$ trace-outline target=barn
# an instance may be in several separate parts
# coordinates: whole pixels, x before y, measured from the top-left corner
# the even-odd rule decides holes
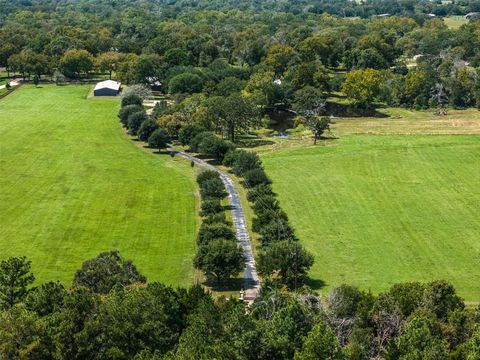
[[[121,87],[121,83],[111,80],[108,80],[97,83],[94,89],[94,96],[116,96],[119,94]]]

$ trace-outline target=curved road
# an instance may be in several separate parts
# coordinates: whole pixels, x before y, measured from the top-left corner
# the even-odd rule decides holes
[[[246,221],[239,197],[239,195],[231,178],[226,174],[222,172],[214,166],[200,159],[190,155],[172,147],[167,148],[178,155],[193,162],[206,169],[216,171],[219,175],[225,186],[227,191],[232,217],[236,232],[237,244],[243,248],[245,257],[246,259],[244,271],[244,301],[250,305],[255,300],[260,288],[260,282],[257,274],[255,260],[253,254],[247,227]]]

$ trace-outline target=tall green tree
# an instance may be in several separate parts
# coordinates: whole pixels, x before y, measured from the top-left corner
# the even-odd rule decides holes
[[[167,130],[166,130],[162,128],[157,128],[150,136],[148,139],[148,144],[151,148],[155,148],[159,150],[160,151],[163,149],[167,148],[169,141],[170,143],[170,138],[168,134]]]
[[[381,74],[379,71],[372,69],[362,69],[358,70],[355,70],[348,73],[342,87],[342,90],[351,101],[358,106],[368,108],[366,107],[371,107],[373,102],[378,95],[380,90],[380,84],[382,80]]]
[[[339,342],[331,328],[324,322],[322,321],[316,324],[308,334],[304,342],[302,350],[295,354],[295,360],[314,360],[318,359],[333,360],[342,360],[342,351]]]
[[[208,109],[210,114],[218,125],[228,137],[230,141],[234,142],[238,133],[244,133],[254,127],[258,126],[260,118],[259,117],[259,112],[256,105],[251,99],[245,97],[238,93],[235,93],[227,97],[215,97],[210,99],[208,103]]]
[[[265,250],[261,251],[257,260],[258,271],[260,275],[268,277],[273,275],[278,276],[278,280],[293,290],[303,285],[307,279],[308,271],[314,262],[313,255],[306,250],[298,241],[288,240],[283,241],[274,242],[268,246]]]
[[[213,240],[204,245],[200,246],[194,259],[194,266],[204,272],[207,277],[214,278],[218,283],[228,279],[233,276],[238,274],[243,269],[245,260],[243,250],[239,247],[237,245],[235,241],[219,239],[217,240]]]
[[[101,252],[96,258],[84,262],[79,270],[75,274],[73,282],[73,286],[83,286],[92,290],[93,292],[107,294],[116,284],[125,286],[137,283],[146,283],[146,277],[139,273],[135,265],[129,260],[123,258],[118,251]]]
[[[94,62],[94,58],[88,51],[81,49],[73,49],[67,51],[60,60],[60,67],[65,75],[72,77],[78,77],[82,74],[86,74],[93,69]]]
[[[31,262],[26,257],[22,256],[23,257],[12,257],[2,261],[0,264],[0,309],[7,309],[11,307],[15,304],[22,301],[28,293],[28,286],[32,284],[35,279],[34,275],[30,272],[31,266]]]

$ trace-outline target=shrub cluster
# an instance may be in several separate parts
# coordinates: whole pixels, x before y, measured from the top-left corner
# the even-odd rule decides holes
[[[265,172],[261,160],[257,154],[234,148],[233,144],[221,139],[212,132],[206,131],[198,125],[188,125],[179,130],[179,140],[184,144],[188,144],[191,150],[216,159],[226,166],[231,168],[233,173],[243,179],[242,185],[248,190],[247,198],[252,204],[255,215],[253,222],[253,230],[260,235],[261,248],[257,260],[259,274],[266,277],[276,276],[276,281],[292,288],[302,285],[307,279],[307,272],[313,264],[313,257],[298,241],[286,214],[281,208],[274,192],[271,187],[271,181]],[[215,273],[206,267],[205,260],[207,258],[206,245],[213,254],[224,250],[223,258],[228,253],[232,253],[232,258],[239,259],[232,246],[231,249],[222,249],[218,243],[214,249],[212,243],[222,242],[222,246],[227,246],[228,241],[234,240],[234,234],[231,229],[231,225],[226,222],[221,201],[226,195],[224,185],[216,171],[204,171],[198,175],[197,180],[202,198],[201,215],[204,219],[198,235],[197,243],[199,250],[195,259],[195,266],[209,276]],[[217,280],[221,280],[222,274],[219,279],[216,274]],[[230,276],[236,272],[232,271]]]
[[[254,153],[236,149],[229,152],[224,156],[223,164],[230,167],[235,174],[243,178],[243,184],[248,190],[247,199],[252,205],[255,215],[253,222],[253,231],[260,235],[261,248],[257,260],[259,275],[270,277],[275,274],[278,278],[275,280],[292,288],[302,285],[307,279],[307,272],[313,264],[313,256],[302,247],[297,238],[285,212],[281,208],[276,196],[271,187],[271,182],[263,168],[261,160],[258,155]]]
[[[181,135],[184,140],[180,140],[183,142],[189,139],[188,144],[191,150],[213,158],[220,162],[224,160],[225,155],[230,151],[234,149],[233,144],[220,138],[212,132],[206,131],[202,131],[195,134],[195,131],[202,128],[193,129],[193,127],[189,129],[190,133],[179,133],[179,138]]]
[[[224,208],[220,202],[228,195],[218,172],[211,170],[206,170],[197,175],[197,183],[199,184],[202,201],[201,208],[201,215],[203,219],[197,238],[197,251],[194,261],[194,266],[203,271],[207,278],[214,279],[218,282],[224,281],[237,274],[243,269],[244,263],[244,259],[243,250],[236,243],[236,236],[231,223],[227,221]]]
[[[167,130],[160,127],[154,119],[147,115],[142,105],[143,101],[141,97],[135,94],[130,94],[123,97],[121,101],[121,107],[118,116],[122,124],[128,131],[130,135],[137,136],[142,142],[147,142],[150,147],[159,149],[160,150],[166,148],[170,140],[169,134]]]
[[[132,262],[124,258],[116,251],[109,251],[85,262],[77,272],[72,287],[53,281],[33,285],[35,277],[31,270],[31,261],[24,257],[10,258],[0,261],[0,359],[121,359],[148,360],[223,359],[254,360],[266,359],[293,360],[321,359],[336,360],[398,359],[478,360],[480,352],[480,306],[467,306],[449,282],[437,281],[424,284],[415,282],[397,284],[377,295],[346,285],[335,288],[325,296],[319,296],[304,287],[295,294],[266,285],[248,311],[235,299],[215,298],[198,286],[172,288],[157,282],[148,282]],[[295,253],[289,246],[278,248],[287,257]],[[208,253],[209,247],[200,250]]]

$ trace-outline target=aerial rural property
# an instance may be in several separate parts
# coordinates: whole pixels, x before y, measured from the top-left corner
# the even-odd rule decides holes
[[[0,359],[159,359],[480,360],[480,1],[379,0],[191,1],[123,0],[0,0]]]

